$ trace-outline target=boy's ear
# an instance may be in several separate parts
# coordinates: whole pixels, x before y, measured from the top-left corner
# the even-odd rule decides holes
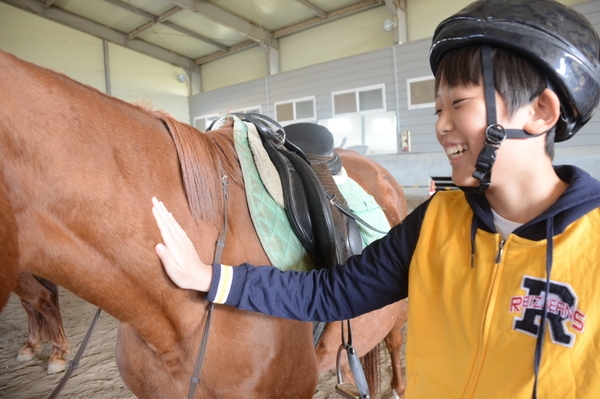
[[[528,121],[524,128],[525,131],[531,134],[537,134],[546,132],[552,128],[557,122],[560,115],[560,101],[556,93],[551,90],[546,88],[540,95],[533,100],[532,105],[532,112]]]

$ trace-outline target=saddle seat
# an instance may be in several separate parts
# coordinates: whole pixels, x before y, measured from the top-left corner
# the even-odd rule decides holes
[[[284,127],[286,139],[293,143],[298,147],[306,154],[311,155],[322,160],[326,163],[332,175],[336,175],[340,174],[342,167],[342,162],[340,157],[334,150],[334,141],[333,136],[329,130],[324,126],[312,123],[295,123]],[[312,162],[316,161],[310,156]]]

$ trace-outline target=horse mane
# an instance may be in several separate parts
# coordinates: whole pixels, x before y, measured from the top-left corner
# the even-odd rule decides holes
[[[161,111],[153,111],[152,114],[163,122],[173,139],[179,159],[185,193],[193,216],[197,220],[204,220],[218,227],[222,222],[222,215],[224,211],[224,201],[222,185],[222,175],[227,175],[229,183],[243,185],[240,168],[237,159],[233,144],[233,123],[226,123],[221,129],[207,133],[203,133],[188,125],[177,121],[168,113]]]

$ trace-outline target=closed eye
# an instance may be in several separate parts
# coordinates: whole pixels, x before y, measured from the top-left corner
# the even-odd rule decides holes
[[[453,101],[453,106],[455,106],[467,100],[473,99],[475,97],[467,97],[463,98],[460,98]]]

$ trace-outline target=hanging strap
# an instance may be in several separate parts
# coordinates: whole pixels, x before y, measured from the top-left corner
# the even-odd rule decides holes
[[[490,45],[482,45],[481,52],[484,95],[486,106],[487,122],[488,126],[486,127],[484,146],[478,156],[473,177],[481,182],[478,187],[470,187],[460,186],[459,188],[468,193],[479,194],[484,193],[491,183],[491,171],[496,158],[496,152],[502,142],[506,139],[525,139],[537,137],[546,133],[544,132],[536,135],[530,134],[520,129],[506,129],[497,123],[496,101],[495,98],[496,93],[494,81],[494,75],[492,49]]]
[[[551,281],[550,278],[553,260],[553,251],[554,243],[553,239],[554,231],[553,219],[548,219],[546,230],[547,241],[546,250],[546,272],[545,293],[542,308],[542,313],[537,336],[534,357],[534,385],[532,395],[532,399],[537,399],[537,394],[539,378],[539,370],[542,359],[542,351],[546,329],[548,299],[550,294]]]
[[[101,308],[98,308],[78,351],[73,359],[68,363],[67,370],[59,383],[52,393],[48,397],[48,399],[55,399],[60,393],[70,378],[73,373],[79,366],[81,358],[86,348],[94,328],[99,317],[101,312]]]
[[[200,375],[206,351],[214,307],[214,302],[209,302],[207,309],[207,317],[199,350],[197,356],[192,376],[190,380],[190,385],[188,393],[188,399],[193,399],[198,385],[200,381]],[[224,218],[223,227],[220,232],[217,241],[214,262],[219,264],[223,253],[228,226],[227,206],[228,196],[228,186],[227,175],[222,174],[222,185],[224,201]]]
[[[349,217],[353,219],[367,228],[373,231],[384,235],[388,233],[387,231],[380,230],[374,227],[361,218],[353,211],[348,207],[340,203],[336,199],[335,194],[331,195],[332,194],[327,193],[330,203],[340,210],[344,214]]]

